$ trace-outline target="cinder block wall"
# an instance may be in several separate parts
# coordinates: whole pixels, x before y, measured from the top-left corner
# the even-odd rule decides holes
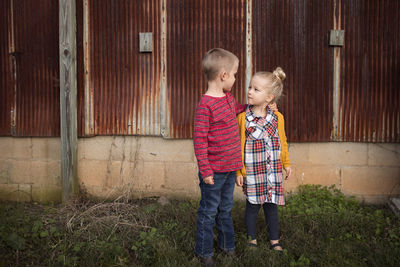
[[[61,175],[61,161],[60,140],[57,138],[23,138],[1,137],[0,140],[0,200],[25,201],[50,202],[60,202],[62,198]]]
[[[90,138],[81,138],[78,142],[78,174],[81,187],[94,197],[103,198],[114,198],[122,195],[128,197],[138,197],[159,195],[176,196],[184,196],[198,198],[200,194],[198,184],[196,159],[193,150],[192,140],[167,140],[160,137],[118,136],[99,136]],[[294,172],[290,180],[285,181],[284,187],[287,192],[296,191],[298,185],[309,184],[334,185],[347,195],[354,195],[360,200],[372,203],[384,203],[389,196],[400,195],[400,144],[332,143],[292,143],[288,146]],[[1,137],[0,142],[0,199],[18,201],[57,202],[61,201],[61,164],[60,159],[61,151],[59,138],[23,138]],[[235,198],[243,198],[240,188],[236,188]]]

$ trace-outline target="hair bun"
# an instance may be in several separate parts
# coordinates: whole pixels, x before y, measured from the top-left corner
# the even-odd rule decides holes
[[[285,73],[281,67],[277,67],[273,72],[274,75],[282,81],[286,78],[286,74]]]

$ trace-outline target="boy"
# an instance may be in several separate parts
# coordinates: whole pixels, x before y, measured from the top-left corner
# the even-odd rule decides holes
[[[235,245],[234,240],[234,232],[231,211],[233,204],[233,194],[236,175],[235,171],[242,168],[242,159],[240,141],[236,115],[244,111],[248,105],[238,105],[230,92],[235,80],[235,75],[238,69],[239,59],[229,51],[219,48],[215,48],[207,52],[202,61],[203,71],[207,79],[208,90],[202,97],[196,109],[194,132],[194,149],[198,163],[201,194],[200,206],[198,212],[195,252],[204,266],[213,266],[215,262],[213,255],[213,228],[215,222],[218,232],[218,248],[228,254],[234,256]]]

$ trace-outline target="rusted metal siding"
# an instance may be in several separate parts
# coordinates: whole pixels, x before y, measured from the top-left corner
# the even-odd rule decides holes
[[[400,20],[400,1],[385,0],[381,1],[367,0],[353,0],[351,1],[341,1],[342,26],[345,31],[345,40],[341,58],[341,79],[339,129],[339,137],[341,141],[374,142],[400,142]]]
[[[287,134],[290,142],[332,141],[381,142],[400,142],[400,14],[400,1],[350,0],[223,0],[219,1],[161,0],[130,1],[126,0],[103,1],[77,0],[78,128],[80,136],[119,134],[162,135],[169,138],[191,138],[193,134],[193,120],[196,105],[207,87],[201,69],[201,60],[205,52],[214,47],[224,47],[239,56],[240,64],[233,92],[238,102],[246,102],[246,77],[253,72],[263,70],[271,71],[277,66],[281,66],[287,74],[283,98],[279,108],[285,116]],[[58,1],[0,0],[0,68],[0,135],[31,136],[59,136],[59,86]],[[153,53],[139,53],[139,32],[153,32]],[[345,46],[335,48],[328,45],[329,31],[336,28],[345,30]],[[166,121],[166,134],[160,127]],[[247,33],[248,23],[252,26]]]
[[[160,135],[159,110],[159,99],[160,45],[159,39],[160,29],[160,0],[130,1],[101,1],[89,0],[88,4],[89,20],[88,46],[90,55],[86,62],[87,65],[85,71],[88,71],[88,89],[84,94],[93,94],[94,114],[86,113],[85,120],[94,120],[94,134],[98,135],[119,134],[133,134]],[[153,32],[153,53],[139,53],[139,32]],[[86,134],[91,134],[90,128]],[[89,95],[89,105],[91,100]]]
[[[167,35],[166,42],[167,56],[167,82],[168,106],[170,114],[170,121],[168,137],[177,138],[191,138],[193,134],[193,125],[195,109],[201,95],[205,93],[207,85],[202,71],[201,63],[203,55],[210,49],[216,47],[221,47],[230,51],[237,55],[240,61],[236,82],[232,90],[237,101],[245,103],[245,90],[246,46],[246,1],[242,0],[230,1],[226,0],[220,1],[204,0],[200,1],[184,0],[167,0]]]
[[[333,111],[332,104],[333,82],[333,48],[328,46],[328,34],[333,26],[333,0],[322,1],[316,0],[297,0],[293,1],[285,0],[254,0],[252,8],[253,12],[252,29],[253,42],[252,51],[253,73],[257,71],[272,71],[278,66],[282,67],[288,77],[284,82],[284,93],[279,108],[285,117],[285,124],[286,132],[289,142],[329,141],[332,128],[332,115]]]
[[[9,52],[9,35],[12,33],[9,31],[10,9],[9,1],[0,1],[0,135],[11,135],[10,121],[10,117],[11,96],[11,79],[12,75],[11,70],[11,62]]]
[[[16,75],[17,81],[15,115],[16,120],[15,133],[16,136],[59,136],[60,131],[59,98],[59,89],[58,24],[58,1],[48,0],[39,1],[23,0],[12,0],[14,20],[13,22],[15,39],[15,45]]]

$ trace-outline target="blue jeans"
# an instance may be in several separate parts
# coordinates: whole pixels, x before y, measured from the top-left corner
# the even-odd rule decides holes
[[[198,210],[197,224],[196,241],[195,253],[202,257],[209,257],[213,255],[214,232],[213,228],[215,222],[218,232],[218,247],[223,250],[227,251],[231,251],[235,250],[233,220],[232,222],[231,210],[233,206],[233,194],[236,176],[236,171],[231,172],[214,173],[214,185],[205,184],[202,179],[201,175],[199,174],[201,194],[200,206]]]

